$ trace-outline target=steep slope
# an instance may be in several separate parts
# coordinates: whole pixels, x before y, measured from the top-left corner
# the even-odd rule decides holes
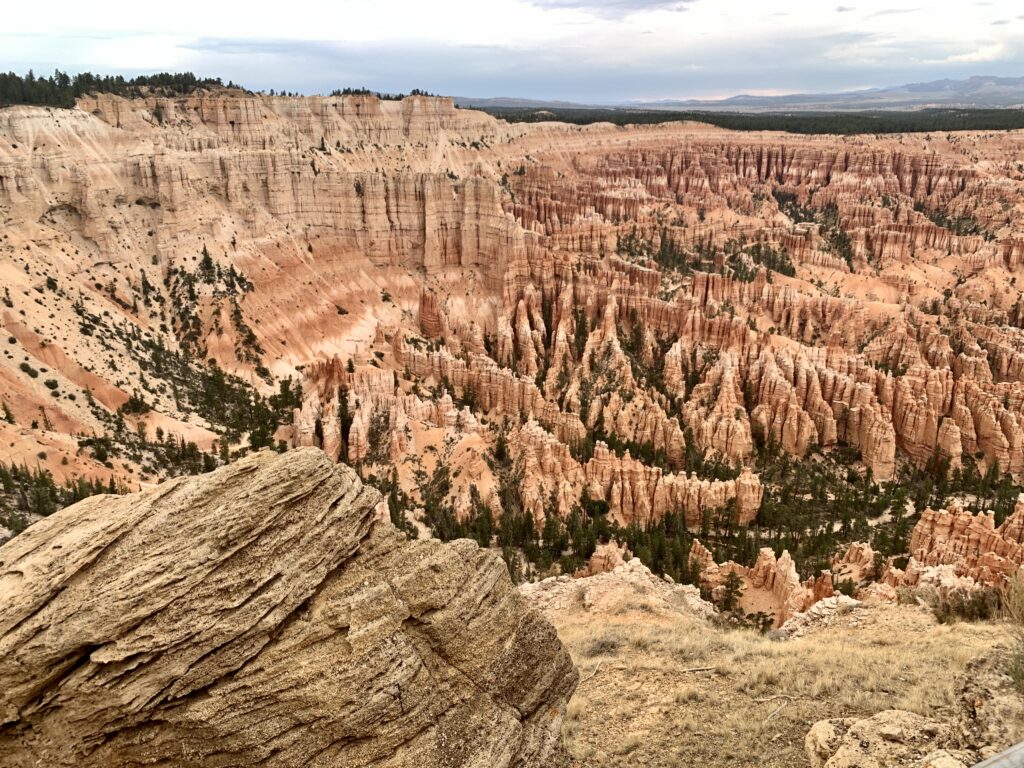
[[[661,768],[683,765],[821,768],[829,759],[828,768],[893,768],[897,766],[963,768],[1008,747],[1024,737],[1024,698],[1004,672],[1011,635],[1005,624],[993,622],[937,623],[930,612],[918,606],[869,605],[848,599],[832,600],[831,611],[802,616],[800,632],[763,635],[754,630],[721,625],[692,587],[670,584],[634,560],[596,576],[572,580],[562,576],[519,587],[522,594],[551,620],[580,669],[581,681],[568,710],[565,729],[568,751],[578,767],[639,765]],[[949,760],[931,763],[923,758],[945,749]]]
[[[448,545],[433,541],[409,542],[378,516],[380,495],[361,484],[351,469],[333,464],[318,450],[298,450],[286,454],[258,453],[201,478],[171,481],[142,495],[93,497],[39,522],[0,551],[0,751],[5,766],[269,765],[544,766],[561,764],[560,723],[578,676],[549,624],[517,595],[500,560],[466,541]]]

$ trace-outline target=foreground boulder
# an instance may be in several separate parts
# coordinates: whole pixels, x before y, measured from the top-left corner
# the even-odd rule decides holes
[[[964,755],[937,749],[936,744],[949,737],[943,732],[949,728],[943,723],[901,710],[886,710],[868,718],[839,718],[820,721],[813,726],[806,738],[805,749],[812,768],[885,768],[889,766],[913,766],[917,768],[965,768]]]
[[[271,766],[546,766],[564,763],[559,727],[578,675],[549,623],[518,596],[500,559],[469,542],[406,541],[379,512],[380,496],[316,449],[301,449],[283,454],[261,453],[199,478],[173,480],[141,495],[89,498],[33,526],[0,550],[0,753],[4,766],[266,765]]]
[[[966,670],[956,681],[958,705],[952,712],[943,711],[934,718],[926,718],[908,711],[887,710],[866,718],[834,718],[817,722],[808,733],[805,742],[805,751],[812,768],[888,768],[892,766],[911,766],[915,768],[966,768],[1024,740],[1024,699],[1007,673],[1009,654],[1005,648],[998,647],[969,663]]]

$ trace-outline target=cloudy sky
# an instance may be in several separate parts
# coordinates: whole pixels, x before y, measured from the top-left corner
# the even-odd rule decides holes
[[[246,3],[186,0],[155,4],[124,0],[52,0],[46,4],[12,3],[4,9],[0,40],[0,70],[48,72],[53,69],[133,74],[182,69],[233,80],[252,89],[283,89],[314,93],[351,85],[396,92],[415,88],[461,96],[509,96],[596,102],[670,98],[717,98],[743,93],[768,94],[836,91],[980,74],[1024,76],[1024,4],[1019,0],[916,1],[886,0],[516,0],[254,0]]]

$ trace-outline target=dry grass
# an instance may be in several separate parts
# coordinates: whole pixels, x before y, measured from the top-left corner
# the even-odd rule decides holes
[[[844,618],[840,624],[792,641],[772,641],[751,631],[716,628],[686,615],[670,618],[623,614],[599,618],[580,614],[552,618],[581,671],[582,683],[569,708],[564,732],[571,752],[580,766],[798,766],[807,765],[803,750],[804,735],[814,722],[827,717],[871,714],[887,708],[900,708],[931,716],[953,707],[956,675],[970,659],[998,644],[1007,644],[1011,637],[1006,623],[972,623],[938,624],[926,610],[896,606],[872,608]]]
[[[1003,612],[1014,638],[1014,645],[1010,653],[1009,664],[1007,671],[1019,691],[1024,694],[1024,575],[1019,571],[1009,583],[1003,602]]]

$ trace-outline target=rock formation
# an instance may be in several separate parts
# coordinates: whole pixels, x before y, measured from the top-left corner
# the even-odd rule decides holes
[[[836,718],[817,722],[806,735],[805,752],[813,768],[861,768],[905,765],[917,768],[967,768],[995,755],[1024,738],[1024,700],[1003,670],[1006,660],[1003,652],[995,651],[971,661],[956,682],[958,701],[954,712],[928,718],[903,710],[887,710],[866,718]]]
[[[522,495],[524,506],[540,521],[551,499],[556,499],[556,510],[563,515],[567,514],[585,489],[591,499],[608,502],[610,517],[624,525],[636,522],[642,525],[659,519],[669,512],[682,513],[690,526],[699,527],[704,515],[727,509],[731,505],[735,510],[737,524],[747,525],[754,519],[760,506],[763,491],[756,475],[745,469],[736,480],[713,481],[683,474],[666,473],[661,468],[648,466],[630,456],[628,450],[621,457],[617,456],[601,441],[596,445],[593,457],[584,464],[577,463],[567,447],[531,420],[519,430],[514,440],[514,450],[522,465]]]
[[[733,572],[739,577],[741,593],[738,598],[738,606],[744,614],[761,613],[773,618],[774,627],[780,627],[795,615],[806,611],[817,602],[833,595],[832,574],[823,570],[817,577],[801,582],[793,560],[786,550],[778,559],[770,548],[762,548],[753,567],[749,568],[731,561],[719,564],[715,562],[711,552],[695,539],[690,552],[690,564],[702,586],[710,590],[717,601],[721,601],[727,577]]]
[[[714,607],[702,599],[697,587],[672,583],[669,579],[657,577],[637,559],[633,559],[604,572],[578,579],[563,575],[521,585],[518,590],[528,602],[542,612],[554,614],[576,609],[599,616],[630,611],[638,611],[649,614],[664,615],[680,612],[707,618],[714,614]]]
[[[470,542],[407,541],[379,514],[380,496],[318,450],[304,449],[251,455],[200,479],[173,480],[140,495],[93,497],[47,518],[0,549],[0,752],[8,766],[277,765],[388,765],[546,766],[561,764],[560,723],[577,674],[551,626],[516,594],[501,560]]]
[[[776,628],[833,594],[834,586],[849,582],[857,599],[866,602],[897,602],[897,587],[932,587],[943,593],[969,593],[984,587],[1001,587],[1024,566],[1024,497],[1023,493],[1012,515],[997,527],[992,513],[971,514],[956,505],[945,511],[925,509],[911,535],[909,560],[904,568],[895,567],[892,557],[886,561],[864,542],[856,542],[834,556],[830,570],[821,571],[818,576],[801,582],[788,551],[777,559],[771,549],[762,549],[754,566],[749,568],[732,562],[716,563],[710,551],[695,539],[690,554],[691,567],[697,570],[702,584],[720,597],[727,575],[733,571],[740,577],[742,585],[740,607],[747,613],[757,609],[774,615]]]
[[[146,486],[185,470],[161,459],[162,445],[193,442],[202,462],[219,464],[250,442],[322,447],[332,459],[352,461],[414,498],[438,467],[451,469],[450,502],[463,518],[478,499],[501,514],[492,454],[500,435],[524,468],[517,503],[540,521],[551,508],[566,517],[587,492],[620,523],[647,524],[678,513],[694,528],[726,509],[740,526],[753,523],[774,489],[756,472],[767,447],[799,460],[832,461],[875,483],[891,483],[907,465],[1024,477],[1024,237],[1019,210],[1021,136],[1011,132],[839,137],[727,131],[689,122],[635,127],[510,124],[439,98],[277,97],[218,89],[175,98],[86,95],[76,109],[0,108],[0,274],[2,278],[0,390],[12,420],[0,420],[0,461],[37,461],[63,483],[85,475]],[[920,564],[951,565],[972,578],[1004,573],[1017,556],[1005,536],[972,526],[973,551],[922,538]],[[751,568],[777,617],[804,606],[790,578],[765,561]],[[209,395],[222,371],[232,375],[233,410]],[[238,410],[256,414],[255,395],[267,398],[268,424],[239,424]],[[287,384],[296,401],[271,402]]]
[[[844,551],[833,558],[831,566],[831,571],[837,581],[849,580],[855,585],[876,579],[880,576],[879,569],[881,559],[868,544],[861,542],[855,542]]]
[[[924,565],[956,565],[958,574],[969,576],[977,581],[994,584],[1010,576],[1024,564],[1024,498],[1019,498],[1014,513],[997,528],[992,513],[972,515],[957,508],[941,511],[926,509],[912,534],[910,546],[911,556]]]
[[[956,588],[970,590],[976,585],[1001,587],[1024,566],[1024,494],[1017,501],[1015,511],[997,528],[992,513],[972,514],[957,506],[938,511],[926,509],[912,532],[910,546],[910,559],[904,570],[889,564],[880,576],[882,581],[893,586],[913,586],[932,584],[947,590]]]
[[[817,722],[807,735],[805,750],[813,768],[867,768],[871,766],[905,765],[917,768],[964,768],[974,762],[968,754],[935,748],[943,739],[945,727],[942,722],[901,710],[887,710],[866,718],[839,718]]]
[[[573,576],[579,577],[587,577],[612,571],[618,567],[633,559],[628,550],[613,541],[606,543],[598,544],[587,562],[586,566]]]
[[[774,639],[788,639],[797,638],[834,624],[849,615],[854,614],[863,608],[864,603],[842,594],[835,594],[816,601],[803,611],[793,614],[779,627],[769,634]],[[851,623],[856,623],[856,619],[850,619]]]

